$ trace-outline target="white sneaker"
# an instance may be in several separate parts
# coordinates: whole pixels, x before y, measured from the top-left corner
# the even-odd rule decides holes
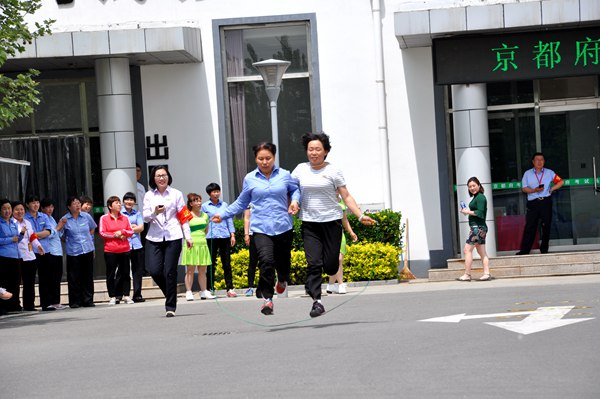
[[[113,306],[116,305],[116,299],[115,297],[111,297],[108,304],[109,306]]]
[[[210,299],[214,299],[216,298],[209,290],[205,290],[201,292],[200,298],[201,300]]]
[[[194,296],[192,292],[193,291],[186,291],[186,300],[188,301],[192,301],[194,300]]]
[[[344,283],[340,283],[338,287],[338,294],[346,294],[347,292],[346,287],[348,286]]]
[[[336,284],[327,284],[326,291],[329,294],[335,293],[339,293],[338,283],[334,283]]]
[[[127,304],[134,304],[135,302],[128,296],[127,296],[123,298],[124,302]]]

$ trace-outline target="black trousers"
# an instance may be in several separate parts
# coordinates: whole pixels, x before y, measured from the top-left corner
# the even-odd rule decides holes
[[[2,287],[13,294],[12,298],[8,300],[0,300],[0,308],[4,311],[20,311],[21,307],[19,299],[20,297],[20,282],[21,278],[20,273],[20,268],[21,260],[16,258],[0,257],[0,287]]]
[[[49,301],[50,304],[61,304],[61,286],[63,274],[63,256],[59,256],[50,254],[46,254],[45,257],[47,257],[46,261],[51,275],[49,282],[50,286],[48,291],[50,296]]]
[[[207,276],[208,284],[213,291],[214,289],[214,283],[217,254],[218,252],[220,254],[227,290],[233,289],[232,272],[230,260],[231,248],[231,238],[213,238],[211,239],[207,239],[207,243],[211,256],[211,261],[212,265],[207,269]]]
[[[50,254],[42,255],[36,254],[36,258],[38,266],[38,286],[40,301],[40,305],[42,309],[46,308],[50,305],[58,303],[59,302],[52,302],[53,292],[52,293],[53,285],[53,274],[54,270],[52,268]]]
[[[254,235],[250,235],[249,256],[249,261],[247,277],[248,277],[248,286],[253,288],[255,285],[255,280],[256,270],[258,263],[258,257]]]
[[[146,239],[145,258],[146,268],[165,296],[165,305],[166,311],[175,311],[177,304],[177,267],[182,247],[182,240],[178,240],[155,242]]]
[[[315,300],[321,299],[321,287],[323,280],[322,276],[323,272],[329,275],[335,275],[339,268],[339,253],[341,244],[342,230],[341,219],[328,222],[302,222],[301,229],[307,263],[307,278],[305,286],[306,292]]]
[[[144,248],[140,248],[131,250],[130,254],[131,262],[131,266],[133,281],[133,298],[137,299],[142,297],[142,279],[145,273]]]
[[[106,284],[109,297],[114,297],[120,300],[125,296],[129,296],[131,282],[130,275],[130,252],[116,253],[105,252],[104,254],[106,266]]]
[[[37,260],[32,260],[28,261],[22,261],[21,265],[22,291],[23,307],[26,310],[34,310],[35,306],[34,302],[35,300],[35,283],[37,271],[38,264]]]
[[[538,222],[541,222],[541,230],[542,228],[540,251],[542,253],[547,253],[549,248],[549,244],[552,216],[552,197],[550,196],[540,200],[535,199],[527,202],[526,222],[521,245],[521,253],[525,254],[529,253],[533,244],[538,226]]]
[[[89,306],[93,304],[94,288],[93,272],[94,264],[94,250],[87,253],[75,256],[67,255],[67,273],[68,287],[69,305]]]
[[[257,297],[262,297],[266,299],[272,298],[274,294],[275,272],[276,270],[279,281],[284,282],[289,281],[291,262],[291,251],[293,235],[293,229],[281,234],[273,236],[257,233],[252,234],[255,242],[259,263],[260,270],[259,283],[257,289]]]

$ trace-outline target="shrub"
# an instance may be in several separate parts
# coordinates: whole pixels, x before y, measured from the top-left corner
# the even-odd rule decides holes
[[[353,214],[348,215],[349,221],[353,229],[358,236],[361,243],[386,243],[402,248],[402,237],[404,233],[405,226],[401,224],[401,212],[395,212],[388,209],[373,213],[368,214],[379,223],[375,226],[363,226]],[[244,241],[243,224],[243,219],[234,219],[236,243],[232,250],[234,253],[247,248]],[[294,217],[292,249],[300,251],[304,251],[301,233],[301,221]],[[351,242],[350,238],[344,230],[348,244]]]
[[[380,243],[357,243],[348,246],[348,252],[344,259],[344,277],[345,281],[384,280],[397,278],[400,249],[390,244]],[[234,287],[238,288],[247,287],[247,273],[249,257],[248,249],[243,249],[231,256],[232,273]],[[304,285],[306,278],[306,270],[307,266],[304,251],[291,250],[291,258],[290,285]],[[215,289],[226,289],[220,257],[219,259],[215,276]],[[255,286],[258,282],[258,269],[255,279]],[[323,274],[324,282],[327,281],[328,276]]]
[[[348,219],[352,228],[359,238],[359,242],[383,243],[387,243],[402,249],[402,237],[404,233],[405,226],[401,224],[401,212],[395,212],[387,209],[374,213],[368,215],[379,223],[374,226],[366,226],[359,222],[357,217],[352,214],[348,214]],[[347,240],[350,238],[346,235]]]

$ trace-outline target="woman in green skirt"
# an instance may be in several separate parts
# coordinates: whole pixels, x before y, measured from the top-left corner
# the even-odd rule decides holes
[[[207,214],[201,211],[202,199],[200,195],[195,193],[191,193],[187,195],[187,206],[193,216],[189,223],[193,245],[190,249],[185,245],[182,255],[182,263],[186,268],[185,282],[186,292],[186,301],[193,301],[194,297],[192,289],[194,274],[197,267],[198,271],[198,281],[200,289],[200,300],[216,298],[207,288],[206,267],[211,264],[211,259],[209,249],[207,245],[206,236],[208,229],[209,218]]]

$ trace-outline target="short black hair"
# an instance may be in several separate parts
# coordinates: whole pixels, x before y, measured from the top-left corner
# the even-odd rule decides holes
[[[155,180],[155,176],[157,171],[162,169],[166,171],[168,178],[168,185],[171,185],[173,180],[171,175],[168,169],[168,166],[164,165],[158,165],[154,167],[153,166],[149,180],[149,184],[150,186],[153,190],[157,188]]]
[[[79,198],[79,199],[82,204],[82,205],[88,203],[92,204],[93,206],[93,200],[89,196],[83,195]]]
[[[206,187],[206,191],[209,196],[211,192],[216,190],[221,191],[221,186],[220,188],[219,184],[212,182],[213,183],[209,183]]]
[[[5,198],[0,200],[0,209],[3,205],[7,204],[11,205],[11,201],[9,199]]]
[[[257,144],[252,148],[254,153],[255,158],[256,157],[258,152],[262,150],[266,150],[272,153],[273,156],[275,156],[277,151],[277,148],[275,144],[268,142],[262,142],[258,144]]]
[[[72,195],[67,198],[66,203],[67,208],[71,206],[72,203],[76,200],[78,200],[80,203],[81,201],[78,196]]]
[[[316,133],[309,133],[305,134],[302,138],[304,149],[306,152],[308,149],[308,144],[312,141],[317,140],[321,142],[325,151],[330,152],[331,148],[329,136],[323,132]]]
[[[532,162],[534,160],[536,156],[542,156],[544,159],[545,161],[545,157],[543,153],[541,152],[538,152],[534,153],[531,159]]]
[[[13,212],[15,207],[20,205],[24,207],[25,209],[25,205],[22,201],[16,200],[11,203],[11,206],[13,210]]]
[[[38,196],[36,195],[31,195],[27,197],[25,203],[28,204],[32,202],[38,201],[39,202],[40,200]]]
[[[135,194],[131,192],[126,192],[123,197],[123,201],[130,199],[133,199],[135,203],[136,202],[137,202],[136,196]]]
[[[48,206],[55,206],[55,202],[53,199],[49,198],[45,198],[41,200],[40,203],[41,208],[44,208]]]

